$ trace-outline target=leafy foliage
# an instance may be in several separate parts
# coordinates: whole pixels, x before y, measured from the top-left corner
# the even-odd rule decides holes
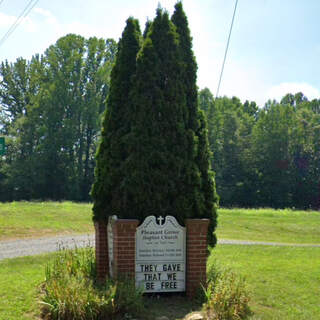
[[[111,213],[128,217],[152,213],[161,214],[177,212],[180,223],[186,217],[212,217],[209,235],[215,231],[217,192],[222,206],[294,208],[320,208],[320,98],[309,101],[303,93],[288,93],[280,102],[268,101],[262,109],[254,102],[242,102],[236,97],[214,98],[209,89],[197,90],[196,83],[197,64],[192,50],[192,39],[182,4],[178,2],[171,18],[159,8],[155,21],[148,21],[142,37],[137,20],[129,17],[127,27],[118,46],[114,41],[94,38],[87,39],[71,34],[61,38],[41,55],[34,55],[30,61],[20,58],[13,63],[5,61],[0,64],[0,134],[6,138],[7,154],[0,157],[0,201],[26,200],[39,199],[88,201],[96,165],[96,181],[91,193],[95,199],[94,218],[99,219]],[[102,140],[95,165],[95,156],[100,136]],[[117,63],[111,76],[117,49],[122,52],[118,54]],[[101,119],[104,118],[103,129],[101,133]],[[107,100],[108,110],[104,115]],[[131,212],[133,206],[138,210]],[[171,181],[167,185],[162,181]]]
[[[83,37],[70,34],[58,40],[56,44],[49,47],[43,56],[35,56],[29,61],[20,58],[14,63],[10,64],[6,62],[1,64],[0,71],[2,78],[0,85],[0,96],[2,123],[0,127],[0,132],[7,136],[8,146],[8,151],[0,170],[0,199],[7,200],[32,199],[36,198],[61,200],[66,198],[76,200],[88,200],[90,187],[93,177],[94,158],[96,147],[96,143],[100,130],[100,118],[105,108],[104,102],[108,92],[108,80],[115,53],[115,45],[113,40],[107,40],[92,38],[86,41]]]
[[[249,306],[250,298],[246,286],[245,279],[239,276],[230,270],[223,270],[216,265],[210,264],[208,272],[208,280],[207,287],[204,289],[206,302],[203,307],[205,314],[205,320],[235,320],[246,319],[251,313]]]
[[[217,212],[218,198],[216,190],[214,174],[211,169],[210,163],[210,159],[212,155],[209,148],[207,125],[204,114],[199,108],[196,81],[197,64],[192,49],[192,41],[187,18],[183,10],[182,3],[178,2],[175,6],[175,10],[171,20],[175,24],[177,32],[179,36],[179,50],[182,57],[183,69],[183,84],[185,88],[187,132],[190,136],[193,135],[193,139],[188,142],[191,143],[188,152],[190,167],[190,172],[192,172],[192,167],[196,164],[198,168],[198,174],[200,178],[200,184],[198,194],[194,194],[194,180],[192,176],[188,187],[191,197],[198,205],[193,207],[193,212],[190,217],[194,218],[201,217],[210,219],[209,230],[209,241],[213,246],[216,242],[216,238],[214,232],[217,222]],[[196,149],[195,153],[191,152]]]
[[[111,77],[110,92],[107,102],[108,107],[104,116],[101,140],[97,154],[97,165],[95,171],[95,182],[92,189],[94,219],[98,220],[106,216],[106,214],[118,214],[124,210],[128,210],[126,195],[124,191],[123,181],[125,177],[126,173],[123,169],[123,164],[130,155],[130,147],[127,137],[131,130],[132,112],[132,102],[130,98],[130,93],[136,68],[136,57],[140,48],[141,34],[138,21],[132,18],[129,18],[118,45],[118,49],[115,64],[112,70]]]
[[[216,240],[213,234],[216,224],[216,205],[217,201],[213,174],[210,169],[210,156],[205,119],[197,104],[196,65],[192,50],[191,39],[187,21],[180,2],[170,20],[167,12],[158,7],[155,19],[147,24],[144,37],[140,37],[140,31],[134,19],[129,19],[119,44],[117,60],[112,73],[108,110],[105,116],[102,138],[97,159],[96,179],[92,193],[94,200],[94,220],[105,220],[108,215],[116,214],[121,218],[137,218],[141,220],[150,214],[175,215],[181,224],[187,218],[209,218],[211,222],[209,232],[211,243],[215,244]],[[144,42],[138,52],[140,41]]]
[[[142,293],[136,290],[134,282],[130,279],[125,279],[114,281],[109,279],[103,284],[95,284],[95,270],[94,253],[92,248],[69,250],[62,247],[51,263],[46,266],[46,279],[42,286],[43,291],[41,304],[42,308],[42,318],[49,320],[85,320],[89,319],[93,320],[104,319],[124,319],[125,316],[132,315],[139,315],[143,310]]]
[[[279,103],[275,101],[269,101],[263,109],[258,109],[255,103],[246,101],[243,105],[235,96],[231,99],[226,97],[215,99],[207,88],[199,92],[199,105],[205,112],[208,120],[210,149],[213,153],[212,167],[216,173],[217,189],[221,197],[220,202],[222,206],[257,207],[290,208],[319,208],[320,201],[319,140],[319,100],[310,101],[301,93],[286,95]]]

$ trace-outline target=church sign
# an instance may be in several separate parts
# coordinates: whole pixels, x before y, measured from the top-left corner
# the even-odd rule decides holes
[[[155,292],[178,292],[185,291],[186,250],[186,235],[185,228],[179,225],[173,216],[160,217],[150,216],[145,219],[142,225],[137,228],[136,233],[136,246],[135,275],[136,287],[142,288],[144,292],[150,293]]]

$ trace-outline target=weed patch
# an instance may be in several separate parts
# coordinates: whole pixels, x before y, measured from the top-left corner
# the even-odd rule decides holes
[[[107,280],[103,283],[97,283],[95,280],[95,266],[93,249],[89,248],[81,249],[77,248],[73,250],[62,249],[51,262],[46,267],[46,279],[42,286],[41,313],[43,319],[50,320],[72,320],[119,319],[139,315],[143,312],[143,306],[142,293],[135,289],[135,285],[133,279],[125,278],[118,280]]]
[[[203,308],[206,320],[235,320],[246,319],[251,313],[249,306],[249,300],[250,300],[246,284],[245,279],[229,269],[223,269],[214,264],[213,264],[208,267],[207,288],[204,289],[206,303],[205,301]]]

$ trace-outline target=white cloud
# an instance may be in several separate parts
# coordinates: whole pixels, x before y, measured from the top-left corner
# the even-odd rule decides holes
[[[15,16],[6,15],[6,14],[0,12],[0,27],[9,27],[15,22],[16,18]]]
[[[96,27],[94,27],[88,24],[77,21],[72,21],[67,23],[63,23],[57,19],[55,15],[51,11],[38,7],[34,9],[34,18],[37,23],[39,30],[46,30],[46,35],[45,40],[41,42],[41,46],[38,47],[37,51],[42,53],[47,48],[51,45],[55,43],[59,38],[65,36],[66,34],[73,33],[81,35],[85,37],[96,36],[105,36],[102,30]],[[43,38],[43,33],[41,33],[41,37]]]
[[[261,107],[270,99],[280,101],[286,94],[291,93],[293,94],[301,92],[310,100],[316,98],[320,99],[320,90],[305,82],[283,82],[272,86],[260,69],[253,66],[245,66],[235,61],[230,59],[226,65],[222,79],[219,96],[229,96],[227,97],[237,96],[243,103],[245,100],[254,101]],[[199,63],[198,82],[199,88],[208,87],[215,96],[216,93],[221,68],[220,60],[216,59],[210,60],[200,56]]]
[[[94,36],[101,37],[105,37],[105,31],[91,25],[82,23],[78,21],[74,21],[72,22],[62,26],[63,32],[63,34],[72,33],[79,34],[84,37],[88,38]]]
[[[219,96],[229,96],[227,97],[237,96],[243,103],[245,100],[254,101],[260,106],[263,106],[266,101],[265,94],[268,88],[265,82],[260,70],[254,66],[244,66],[243,64],[231,59],[227,59],[227,63],[226,63],[220,87]],[[204,60],[203,55],[199,55],[198,61],[199,63],[198,82],[199,88],[208,87],[215,96],[217,88],[222,65],[223,54],[223,50],[220,50],[220,57],[215,57],[211,60],[209,56]]]
[[[73,33],[81,35],[85,37],[96,36],[100,36],[104,35],[104,31],[99,28],[79,21],[74,20],[67,23],[63,23],[54,16],[51,11],[38,7],[33,10],[37,15],[43,17],[42,21],[37,20],[38,25],[43,29],[47,30],[48,36],[50,40],[50,44],[54,43],[57,39],[69,33]]]
[[[300,92],[301,92],[310,100],[320,97],[320,91],[316,88],[307,83],[285,82],[274,86],[269,89],[266,96],[266,100],[271,99],[275,99],[279,102],[287,93],[291,93],[294,94]]]
[[[34,9],[35,13],[40,16],[44,18],[42,21],[37,20],[39,27],[47,32],[47,41],[46,45],[52,44],[56,42],[59,38],[67,34],[71,33],[78,34],[84,37],[88,38],[93,36],[102,37],[106,37],[106,32],[107,26],[103,28],[103,24],[94,25],[86,23],[76,20],[71,21],[67,23],[64,23],[60,21],[48,10],[39,7]]]
[[[55,16],[48,10],[42,8],[38,8],[38,7],[34,9],[34,12],[46,18],[46,23],[52,25],[58,24],[58,22]]]
[[[7,15],[3,13],[0,12],[0,28],[4,28],[7,32],[9,30],[17,20],[17,17],[15,16]],[[35,23],[28,17],[26,17],[21,20],[19,20],[20,25],[16,26],[19,28],[23,28],[24,31],[31,32],[35,32],[37,28]]]
[[[32,33],[37,31],[37,26],[36,24],[31,18],[27,17],[23,19],[21,23],[21,27],[25,29],[24,30],[28,32],[32,32]]]

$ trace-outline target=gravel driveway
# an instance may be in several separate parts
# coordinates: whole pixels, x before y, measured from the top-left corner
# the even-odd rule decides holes
[[[27,256],[56,251],[61,247],[74,248],[75,246],[79,247],[90,246],[94,246],[94,234],[88,234],[86,235],[62,236],[51,237],[49,238],[25,239],[16,240],[10,241],[0,241],[0,260],[8,258],[12,258],[22,256]],[[258,245],[281,246],[310,247],[320,247],[320,244],[292,244],[268,242],[264,242],[241,240],[235,240],[219,239],[218,244],[222,244],[229,245],[227,244],[238,245]]]
[[[10,241],[0,241],[0,260],[8,258],[12,258],[22,256],[27,256],[56,251],[62,246],[63,247],[74,248],[75,246],[80,247],[88,246],[89,245],[94,246],[94,234],[86,235],[62,236],[51,237],[49,238],[25,239],[16,240]]]

